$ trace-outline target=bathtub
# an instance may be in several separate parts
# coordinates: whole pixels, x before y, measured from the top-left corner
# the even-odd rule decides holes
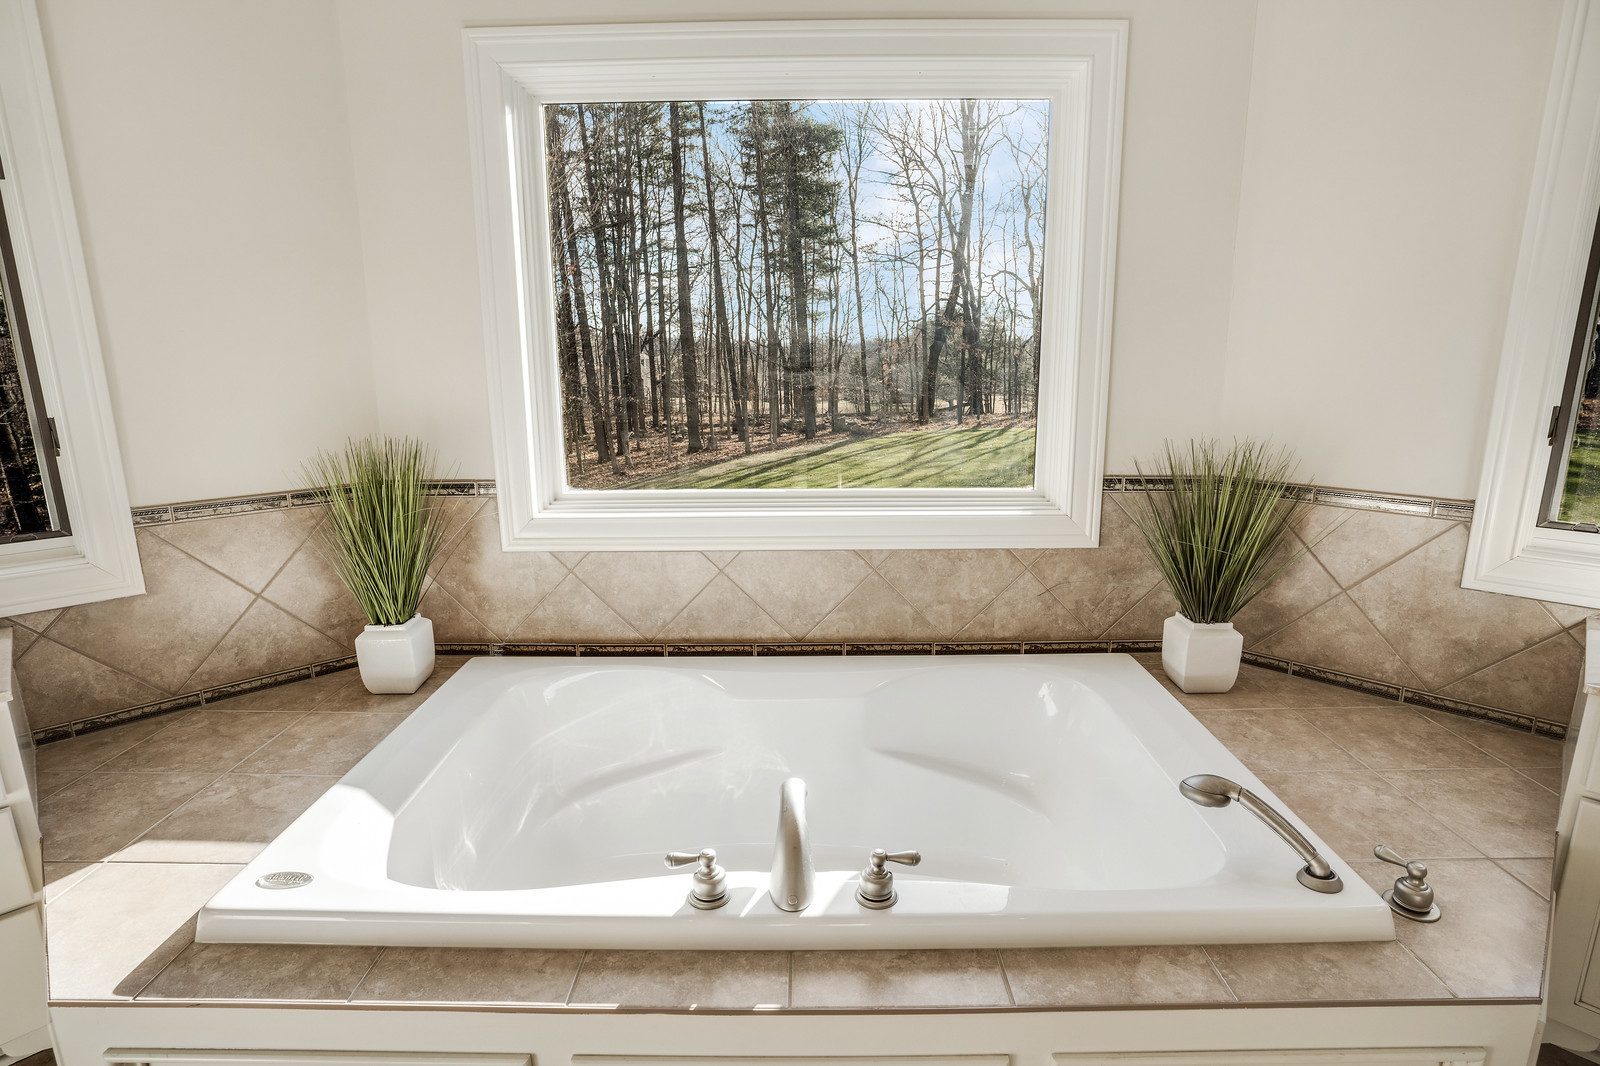
[[[477,658],[467,664],[202,908],[198,941],[411,945],[710,949],[1112,945],[1393,939],[1388,907],[1291,812],[1289,818],[1328,859],[1346,885],[1337,895],[1307,891],[1294,878],[1301,860],[1243,808],[1203,809],[1181,797],[1176,783],[1192,773],[1222,774],[1283,805],[1128,655],[687,658],[638,660]],[[805,780],[815,874],[813,903],[799,914],[779,910],[767,894],[782,781],[794,775]],[[898,903],[886,911],[857,903],[856,881],[873,848],[921,851],[919,867],[895,867]],[[664,853],[714,848],[727,873],[727,905],[702,911],[687,904],[693,868],[667,870]]]

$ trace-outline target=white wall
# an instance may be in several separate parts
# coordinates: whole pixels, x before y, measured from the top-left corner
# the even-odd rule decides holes
[[[1465,498],[1474,495],[1555,39],[1559,0],[1340,0],[1266,0],[1259,9],[1222,424],[1227,433],[1267,435],[1296,445],[1309,473],[1325,484]]]
[[[218,3],[208,0],[41,0],[39,5],[132,500],[136,506],[287,487],[310,451],[377,428],[336,15],[327,0]]]
[[[283,488],[310,449],[374,428],[424,436],[466,477],[491,474],[460,35],[463,25],[750,17],[750,4],[718,0],[590,0],[309,0],[231,6],[196,0],[40,0],[134,498],[144,504]],[[1328,484],[1453,496],[1472,494],[1560,0],[1261,0],[1006,1],[982,15],[1129,17],[1131,31],[1108,469],[1120,473],[1168,436],[1270,434],[1306,455],[1306,470]],[[787,0],[760,8],[762,18],[973,15],[966,0]]]

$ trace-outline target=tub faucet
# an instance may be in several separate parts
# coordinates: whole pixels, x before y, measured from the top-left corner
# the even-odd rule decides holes
[[[806,786],[802,778],[792,777],[783,782],[780,792],[780,810],[772,863],[769,893],[775,905],[781,910],[791,912],[803,911],[811,902],[813,887],[813,867],[805,806]]]

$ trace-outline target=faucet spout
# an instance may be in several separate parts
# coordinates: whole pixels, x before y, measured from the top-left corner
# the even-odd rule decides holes
[[[774,903],[781,911],[802,912],[812,900],[814,874],[805,805],[806,785],[802,779],[795,777],[783,782],[780,793],[780,809],[773,856],[769,892]]]

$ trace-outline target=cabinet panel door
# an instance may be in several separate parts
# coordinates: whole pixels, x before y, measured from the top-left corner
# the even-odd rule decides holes
[[[45,1026],[48,1022],[44,942],[37,908],[31,906],[0,919],[0,958],[6,962],[0,966],[0,1044]]]
[[[1059,1054],[1052,1056],[1056,1066],[1476,1066],[1486,1060],[1484,1048],[1440,1047],[1435,1048],[1365,1049],[1300,1049],[1273,1051],[1221,1051],[1144,1054],[1139,1053]]]

